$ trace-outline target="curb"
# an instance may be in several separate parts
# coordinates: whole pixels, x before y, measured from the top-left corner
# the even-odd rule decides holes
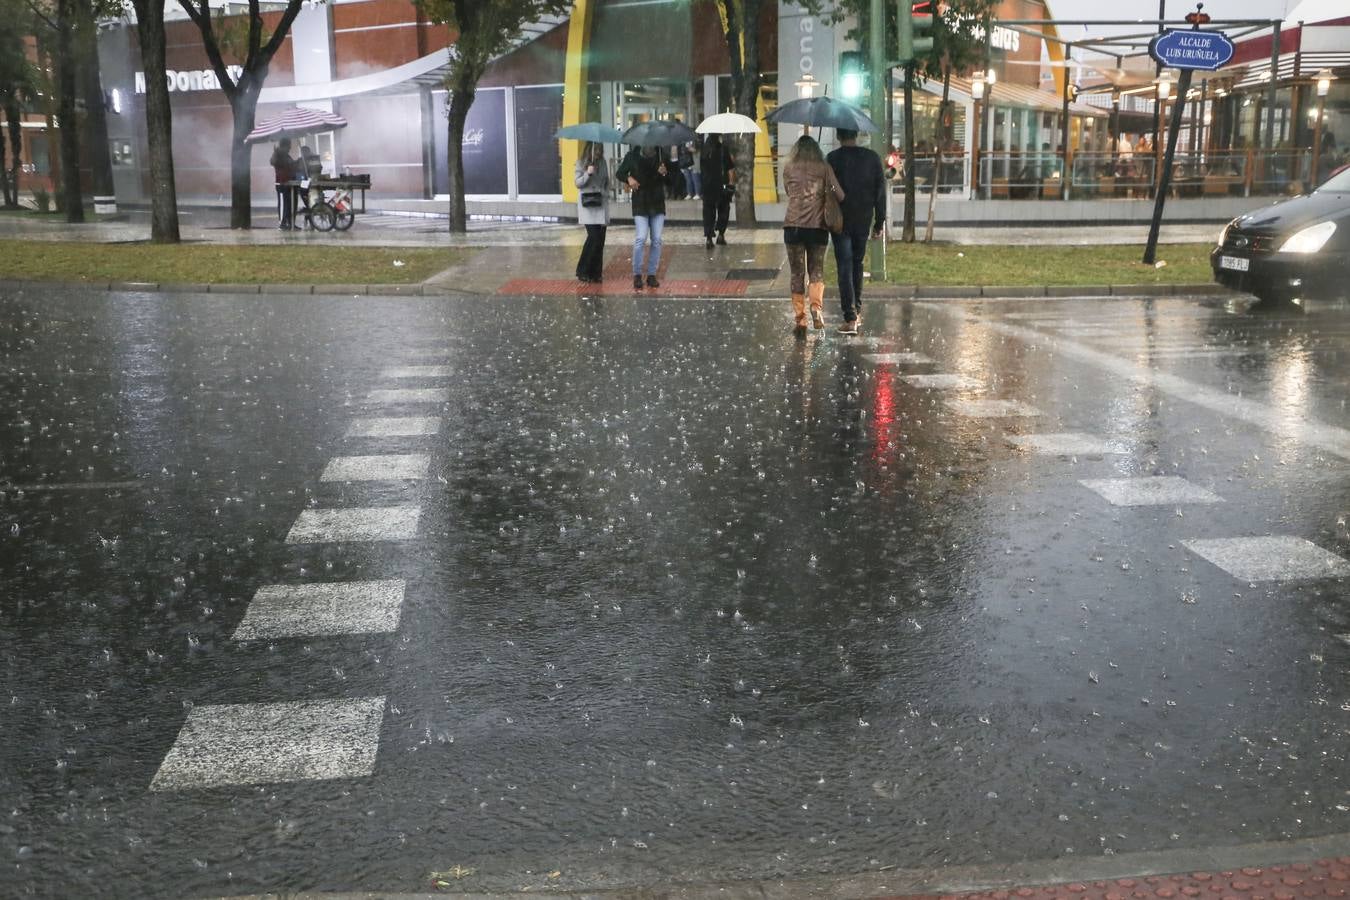
[[[242,294],[343,296],[424,296],[435,297],[496,295],[454,289],[442,283],[381,284],[229,284],[130,282],[81,282],[26,280],[0,280],[0,289],[12,290],[54,288],[65,290],[80,289],[96,292]],[[1189,284],[989,286],[969,285],[868,285],[868,295],[878,299],[994,299],[1148,297],[1191,295],[1215,296],[1235,293],[1224,286],[1209,282]]]

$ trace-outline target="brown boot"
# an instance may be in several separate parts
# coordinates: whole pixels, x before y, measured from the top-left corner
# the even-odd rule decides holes
[[[807,325],[806,302],[806,295],[799,293],[792,293],[792,301],[795,319],[795,325],[797,329],[804,330]]]
[[[812,325],[818,330],[825,328],[825,321],[823,315],[823,301],[825,286],[823,282],[816,282],[808,285],[808,293],[810,300]]]

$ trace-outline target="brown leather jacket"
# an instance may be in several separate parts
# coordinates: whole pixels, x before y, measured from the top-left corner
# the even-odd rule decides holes
[[[842,201],[845,195],[832,169],[827,163],[801,162],[795,161],[787,163],[782,173],[784,191],[787,197],[787,207],[784,217],[783,227],[825,228],[824,209],[826,189],[832,191],[837,199]]]

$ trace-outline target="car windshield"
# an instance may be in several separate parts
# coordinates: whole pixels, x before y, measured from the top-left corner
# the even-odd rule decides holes
[[[1316,189],[1319,192],[1350,192],[1350,167],[1343,170],[1329,179]]]

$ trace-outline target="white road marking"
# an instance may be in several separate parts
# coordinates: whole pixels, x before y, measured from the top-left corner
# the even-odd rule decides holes
[[[961,415],[974,418],[1035,417],[1043,415],[1039,409],[1016,401],[997,399],[949,399],[946,405]]]
[[[447,402],[450,398],[450,392],[448,388],[428,388],[408,389],[379,389],[370,391],[367,396],[368,401],[374,403],[440,403]]]
[[[436,417],[370,417],[356,419],[351,422],[346,433],[347,437],[386,437],[436,435],[439,431],[443,420]]]
[[[878,364],[910,365],[927,364],[933,362],[930,358],[922,354],[910,352],[864,354],[863,359],[871,363]]]
[[[285,539],[287,544],[308,543],[323,543],[349,541],[382,541],[409,540],[416,537],[420,508],[415,506],[394,506],[388,507],[309,509],[302,512]]]
[[[321,475],[320,482],[337,482],[399,480],[417,480],[426,478],[430,463],[430,456],[423,454],[386,454],[382,455],[346,456],[332,458]]]
[[[1046,434],[1006,435],[1006,440],[1011,444],[1033,452],[1058,455],[1104,455],[1124,452],[1115,445],[1104,439],[1086,433],[1044,433]]]
[[[76,491],[80,490],[109,491],[139,489],[143,482],[132,480],[130,481],[100,482],[46,483],[20,484],[0,484],[0,492]]]
[[[1223,502],[1221,497],[1180,477],[1171,476],[1081,480],[1080,484],[1098,494],[1114,506],[1128,506],[1171,505],[1194,503],[1216,503]]]
[[[260,704],[195,706],[149,786],[153,792],[238,785],[371,776],[374,769],[385,702],[384,696],[367,698]]]
[[[913,386],[923,389],[946,390],[983,390],[984,386],[982,382],[972,377],[956,374],[938,373],[940,374],[930,374],[901,376],[901,380]]]
[[[1055,337],[1017,325],[973,315],[949,304],[920,303],[920,307],[963,321],[983,324],[995,331],[1032,343],[1053,340],[1059,352],[1127,380],[1134,385],[1161,391],[1177,399],[1184,400],[1223,416],[1231,416],[1274,434],[1285,440],[1291,439],[1323,450],[1345,459],[1350,459],[1350,431],[1325,424],[1307,416],[1297,417],[1287,408],[1276,409],[1272,406],[1211,388],[1170,373],[1157,370],[1066,338]]]
[[[1260,536],[1182,541],[1185,547],[1236,578],[1245,581],[1279,581],[1350,576],[1350,562],[1304,539],[1292,536]]]
[[[232,637],[236,640],[268,639],[301,636],[389,633],[397,630],[405,592],[405,581],[394,580],[278,585],[267,585],[259,588]]]
[[[445,366],[406,366],[387,369],[381,373],[383,377],[392,378],[414,378],[447,377],[452,374],[452,368]]]

